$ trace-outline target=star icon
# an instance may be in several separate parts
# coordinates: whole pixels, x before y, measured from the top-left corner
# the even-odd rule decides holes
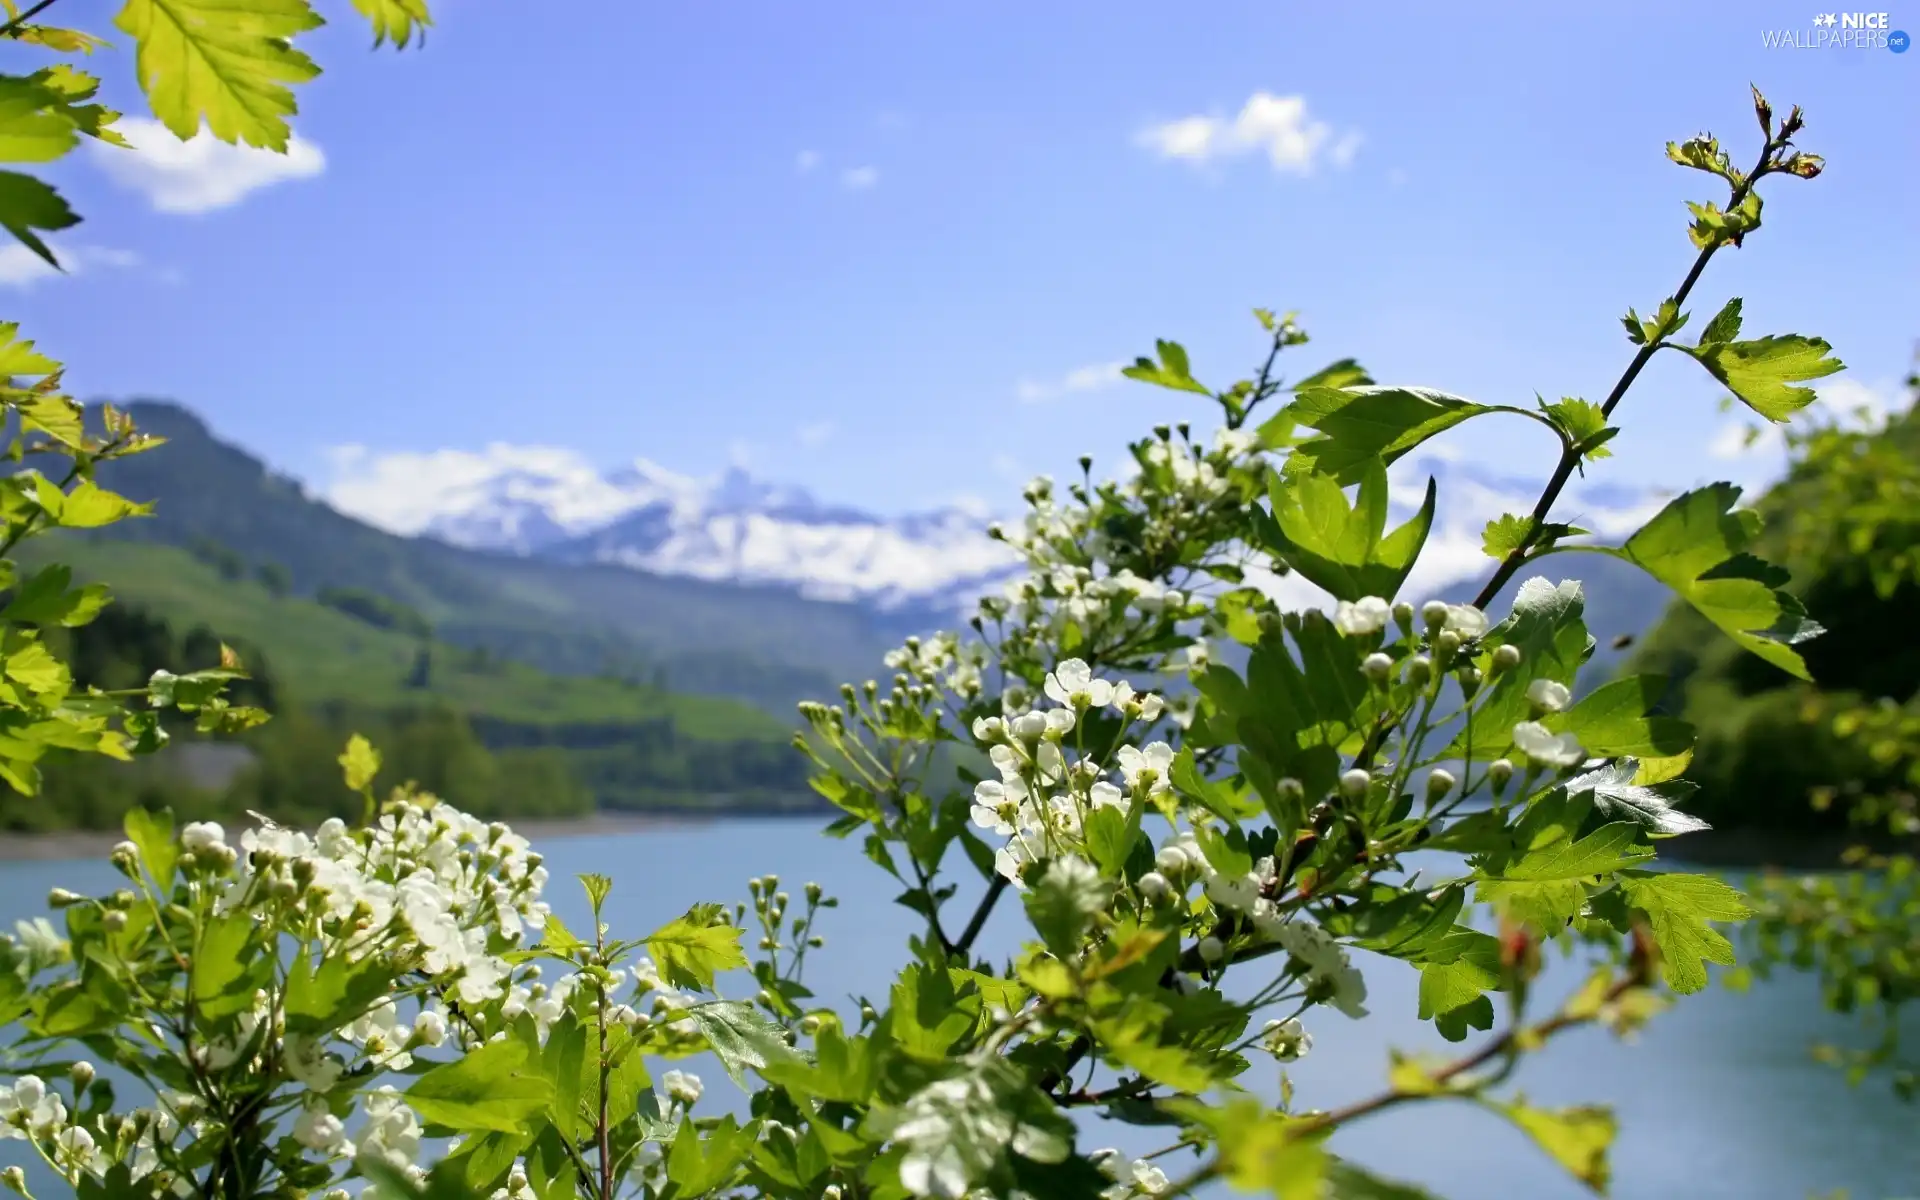
[[[1836,16],[1832,13],[1827,13],[1823,14],[1817,14],[1812,23],[1817,27],[1831,27],[1836,24]]]

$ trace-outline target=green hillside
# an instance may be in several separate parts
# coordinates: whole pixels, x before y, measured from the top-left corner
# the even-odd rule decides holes
[[[1753,506],[1767,523],[1751,552],[1792,572],[1791,590],[1828,632],[1798,647],[1817,685],[1809,686],[1739,648],[1686,606],[1675,606],[1644,638],[1628,669],[1668,675],[1674,681],[1670,704],[1701,730],[1691,777],[1702,789],[1689,807],[1718,826],[1787,830],[1839,830],[1847,821],[1844,804],[1819,812],[1809,803],[1812,790],[1841,783],[1872,791],[1899,765],[1875,761],[1860,744],[1835,737],[1826,715],[1858,700],[1920,703],[1920,589],[1911,573],[1894,587],[1875,579],[1869,560],[1913,551],[1920,514],[1911,510],[1880,523],[1872,545],[1855,544],[1838,523],[1887,501],[1894,475],[1909,479],[1920,460],[1920,408],[1910,408],[1875,436],[1847,439],[1843,456],[1805,459]]]
[[[160,614],[178,626],[204,625],[227,640],[259,647],[282,680],[296,680],[300,703],[350,705],[380,709],[445,704],[465,714],[506,723],[547,726],[574,723],[618,725],[670,718],[682,734],[697,739],[787,740],[791,731],[775,717],[741,702],[719,697],[680,694],[611,676],[557,675],[490,653],[440,642],[426,643],[429,658],[423,681],[416,672],[423,641],[406,633],[376,627],[304,596],[276,594],[255,578],[228,579],[214,566],[181,549],[157,544],[80,539],[58,533],[22,546],[19,557],[31,566],[56,560],[70,565],[79,579],[108,583],[118,601]]]

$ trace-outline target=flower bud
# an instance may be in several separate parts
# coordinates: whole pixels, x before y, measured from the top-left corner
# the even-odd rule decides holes
[[[1203,961],[1210,964],[1219,962],[1225,955],[1225,947],[1221,940],[1217,937],[1210,935],[1201,938],[1197,946],[1198,954]]]
[[[108,933],[117,933],[123,931],[128,923],[128,917],[124,911],[116,910],[110,910],[102,915],[102,926]]]
[[[1168,876],[1183,873],[1189,866],[1188,857],[1180,847],[1169,845],[1161,848],[1156,855],[1155,862],[1159,870]]]
[[[1417,655],[1409,661],[1407,675],[1408,682],[1417,689],[1424,689],[1433,677],[1432,659],[1425,655]]]
[[[1514,772],[1514,766],[1510,760],[1502,758],[1495,760],[1488,765],[1487,772],[1488,778],[1496,792],[1504,788],[1511,778]]]
[[[1165,875],[1157,871],[1152,871],[1141,875],[1137,885],[1143,897],[1151,903],[1159,903],[1172,893],[1172,885]]]
[[[1494,673],[1504,672],[1518,666],[1523,658],[1519,647],[1510,643],[1506,643],[1498,647],[1492,656],[1491,669]]]
[[[1392,673],[1394,664],[1391,657],[1381,652],[1374,652],[1365,657],[1361,665],[1361,671],[1368,679],[1377,685],[1385,684]]]
[[[1404,629],[1411,631],[1415,617],[1415,608],[1410,602],[1402,601],[1394,604],[1391,611],[1394,621]]]
[[[55,909],[65,909],[75,904],[83,902],[86,898],[65,888],[55,887],[48,894],[48,905]]]
[[[1449,629],[1443,629],[1435,636],[1434,643],[1438,656],[1443,663],[1449,661],[1458,650],[1461,644],[1459,633]]]
[[[817,906],[823,897],[823,887],[817,882],[808,882],[803,889],[809,906]]]
[[[1340,778],[1340,791],[1348,797],[1356,799],[1365,795],[1371,783],[1371,775],[1367,770],[1354,768],[1345,772]]]
[[[76,1093],[85,1091],[90,1085],[96,1076],[96,1068],[89,1062],[83,1060],[73,1063],[69,1070],[69,1074],[74,1086]]]
[[[1296,803],[1302,800],[1305,794],[1304,785],[1297,779],[1289,776],[1280,778],[1276,783],[1276,791],[1281,799],[1289,803]]]
[[[1461,689],[1464,696],[1470,700],[1477,692],[1482,680],[1482,675],[1479,669],[1469,664],[1461,666],[1455,673],[1455,678]]]
[[[19,1195],[28,1196],[25,1173],[19,1165],[8,1165],[0,1174],[0,1183]]]
[[[1424,604],[1421,610],[1421,616],[1424,623],[1431,632],[1437,633],[1446,623],[1449,613],[1449,607],[1444,601],[1436,600],[1430,600]]]
[[[817,1016],[810,1014],[802,1018],[799,1024],[800,1031],[807,1036],[812,1036],[817,1033],[821,1026],[820,1020]]]

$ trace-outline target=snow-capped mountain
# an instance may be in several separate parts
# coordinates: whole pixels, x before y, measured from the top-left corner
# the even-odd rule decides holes
[[[693,478],[644,460],[601,472],[573,451],[497,445],[480,452],[369,456],[363,450],[342,453],[328,497],[335,507],[394,532],[426,536],[465,547],[572,563],[601,563],[712,581],[790,587],[809,597],[863,603],[888,612],[925,611],[943,621],[1017,572],[1014,554],[986,536],[987,516],[955,507],[891,518],[824,502],[802,489],[763,482],[737,467],[709,480]],[[1497,475],[1482,465],[1417,453],[1392,471],[1394,520],[1405,520],[1421,502],[1429,475],[1439,479],[1439,513],[1408,593],[1436,594],[1487,569],[1480,533],[1493,516],[1530,509],[1541,481]],[[1604,541],[1618,541],[1649,516],[1663,499],[1650,491],[1574,481],[1555,513],[1594,531]],[[1326,599],[1297,576],[1267,582],[1291,604],[1320,604]]]
[[[802,489],[759,481],[738,467],[703,481],[642,460],[603,474],[569,451],[495,446],[480,454],[453,451],[372,458],[359,451],[341,455],[328,499],[338,509],[395,532],[427,536],[459,546],[562,561],[615,564],[654,573],[742,583],[788,586],[811,598],[864,602],[889,611],[909,606],[952,609],[1009,575],[1017,559],[1007,548],[986,536],[987,517],[955,507],[891,518],[821,502]]]

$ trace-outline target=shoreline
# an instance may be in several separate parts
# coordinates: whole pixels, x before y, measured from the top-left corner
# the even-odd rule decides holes
[[[728,818],[690,813],[598,813],[588,817],[532,819],[520,822],[508,821],[514,832],[537,844],[551,841],[703,826]],[[114,846],[124,839],[123,832],[102,830],[64,830],[41,832],[0,832],[0,864],[19,862],[43,862],[105,860]]]

